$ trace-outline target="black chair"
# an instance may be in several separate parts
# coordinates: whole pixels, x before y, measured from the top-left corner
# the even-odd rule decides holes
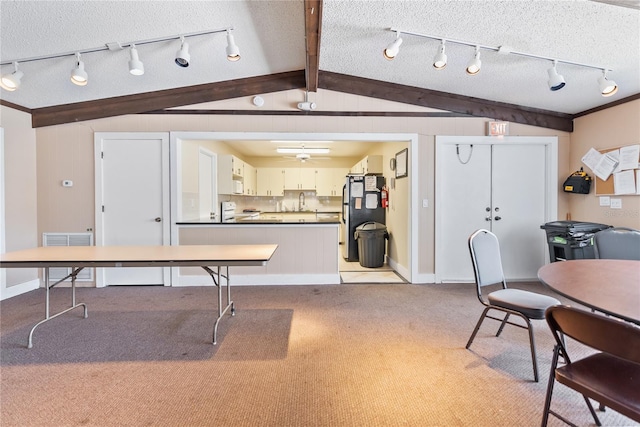
[[[468,242],[475,276],[478,299],[485,307],[466,346],[468,350],[485,318],[497,320],[502,322],[495,336],[500,335],[506,324],[508,324],[528,330],[535,383],[539,380],[535,343],[531,319],[542,320],[546,309],[551,306],[561,304],[559,300],[552,297],[518,289],[508,289],[502,267],[498,238],[488,230],[481,229],[476,231],[469,237]],[[503,288],[483,295],[484,286],[500,284]],[[525,325],[510,322],[509,318],[512,314],[524,319]],[[487,314],[492,310],[500,311],[505,313],[504,318],[494,317]]]
[[[594,249],[596,258],[605,259],[640,260],[640,231],[624,227],[618,227],[605,229],[594,234]]]
[[[556,341],[549,378],[542,421],[542,427],[547,425],[549,413],[568,424],[572,423],[550,408],[554,383],[556,381],[582,394],[597,426],[601,425],[589,398],[596,400],[616,411],[640,423],[640,328],[618,320],[567,306],[557,306],[547,309],[546,318]],[[576,361],[570,359],[563,338],[568,336],[598,352]],[[567,363],[558,368],[558,358],[561,354]]]

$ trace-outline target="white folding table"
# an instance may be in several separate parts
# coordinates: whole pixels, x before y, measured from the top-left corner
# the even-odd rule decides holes
[[[28,336],[28,349],[33,347],[33,332],[41,324],[78,307],[82,306],[84,310],[84,318],[88,317],[86,303],[76,303],[75,284],[77,274],[85,268],[106,267],[118,268],[129,267],[171,267],[198,266],[205,270],[211,277],[218,290],[218,315],[213,330],[213,344],[217,344],[217,331],[220,320],[227,311],[234,315],[235,310],[231,295],[229,275],[229,266],[265,266],[277,248],[274,243],[264,245],[205,245],[149,246],[101,246],[41,247],[0,254],[0,268],[43,268],[45,289],[45,319],[33,326]],[[49,301],[50,289],[67,279],[71,279],[72,296],[71,307],[50,316]],[[64,278],[50,285],[49,269],[57,267],[71,268],[71,273]],[[222,277],[226,287],[226,306],[222,304],[223,286]]]

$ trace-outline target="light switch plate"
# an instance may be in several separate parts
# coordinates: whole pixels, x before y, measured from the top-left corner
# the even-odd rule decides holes
[[[62,182],[62,186],[65,187],[72,187],[73,185],[73,181],[69,180],[63,180]]]

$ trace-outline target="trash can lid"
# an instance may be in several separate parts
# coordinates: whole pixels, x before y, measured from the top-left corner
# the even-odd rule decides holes
[[[366,222],[356,227],[357,232],[358,231],[382,231],[387,229],[386,225],[376,222]]]

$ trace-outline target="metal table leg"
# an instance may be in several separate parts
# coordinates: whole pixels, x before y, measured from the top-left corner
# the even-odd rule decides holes
[[[44,281],[46,293],[45,296],[45,319],[37,323],[31,330],[28,337],[28,347],[30,350],[33,346],[33,342],[32,340],[35,329],[42,324],[52,319],[78,307],[83,306],[84,310],[84,318],[88,317],[87,307],[85,303],[80,303],[76,304],[75,283],[77,275],[85,267],[73,268],[71,274],[49,286],[49,267],[45,267],[44,272]],[[71,307],[53,315],[50,315],[50,289],[71,277],[72,291],[72,296]]]
[[[217,266],[215,271],[206,266],[201,266],[211,277],[215,286],[218,288],[218,316],[214,325],[213,332],[213,344],[217,345],[217,331],[220,321],[225,313],[230,309],[230,313],[233,317],[235,314],[235,310],[234,303],[231,299],[230,283],[229,278],[229,267],[227,266],[223,267],[226,269],[225,274],[221,274],[221,266]],[[222,294],[223,294],[221,278],[224,278],[227,290],[226,294],[226,305],[223,309]]]

